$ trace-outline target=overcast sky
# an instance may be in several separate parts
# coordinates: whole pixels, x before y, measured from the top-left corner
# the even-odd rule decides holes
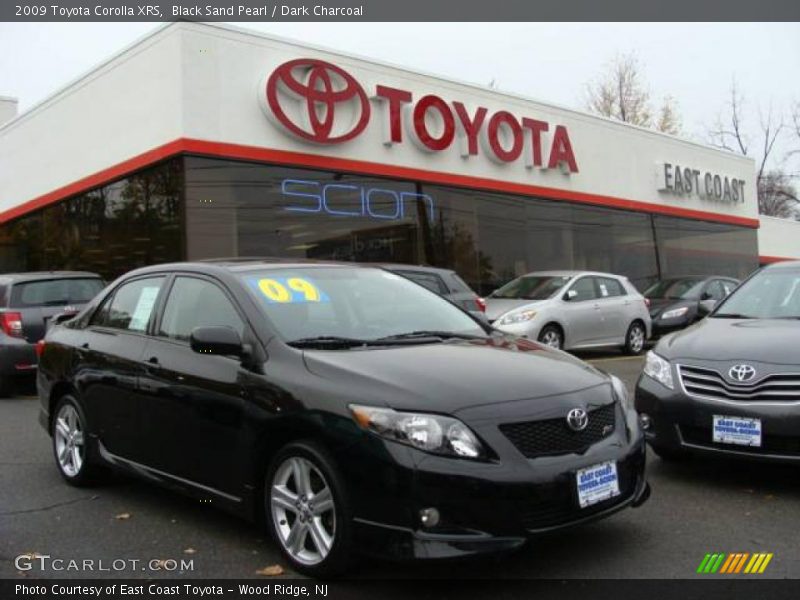
[[[770,108],[787,116],[792,101],[800,101],[800,24],[672,24],[668,23],[618,24],[479,23],[425,24],[370,23],[342,24],[269,22],[237,25],[404,66],[409,68],[484,85],[494,79],[500,89],[575,108],[585,107],[585,87],[616,54],[635,51],[641,61],[654,101],[669,93],[678,101],[685,136],[706,142],[706,131],[728,100],[731,81],[735,78],[745,98],[745,122],[756,133],[760,110],[765,113]],[[101,61],[159,25],[150,23],[114,24],[22,24],[0,23],[0,95],[18,96],[21,110],[25,110]],[[788,133],[781,147],[781,154],[790,149]]]

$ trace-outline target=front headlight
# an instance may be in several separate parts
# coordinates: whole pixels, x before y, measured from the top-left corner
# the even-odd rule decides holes
[[[631,402],[630,396],[624,383],[617,377],[613,375],[609,375],[610,377],[613,389],[616,396],[623,408],[627,411],[633,409],[633,406]]]
[[[674,384],[671,366],[669,362],[652,351],[648,351],[644,368],[644,374],[657,381],[669,389],[674,389]]]
[[[664,312],[661,316],[661,319],[670,319],[680,317],[686,315],[689,309],[688,307],[682,307],[678,308]]]
[[[529,321],[533,319],[537,315],[536,311],[529,310],[525,311],[522,311],[506,315],[499,320],[498,324],[505,325]]]
[[[481,459],[486,457],[485,448],[473,433],[459,420],[445,416],[422,413],[399,412],[391,409],[358,405],[349,406],[355,420],[361,427],[385,438],[417,448],[424,451],[447,456],[472,459]]]

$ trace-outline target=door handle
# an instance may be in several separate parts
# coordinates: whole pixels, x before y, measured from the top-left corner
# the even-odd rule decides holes
[[[81,344],[80,349],[87,350],[91,347],[90,346],[88,342],[83,342],[85,343]]]
[[[157,357],[155,356],[151,356],[146,362],[150,365],[158,365],[159,363],[159,361]]]
[[[600,305],[597,303],[596,302],[593,306],[593,307],[595,310],[599,310],[600,309]]]

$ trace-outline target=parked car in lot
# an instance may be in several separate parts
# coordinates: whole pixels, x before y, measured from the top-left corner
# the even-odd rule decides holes
[[[738,279],[716,276],[706,277],[697,276],[664,279],[656,282],[643,293],[648,300],[654,336],[659,336],[669,332],[684,328],[709,314],[717,304],[731,293],[739,283]]]
[[[488,319],[498,329],[541,342],[551,347],[568,350],[612,346],[619,346],[632,355],[641,353],[650,334],[651,320],[644,298],[626,278],[608,273],[573,271],[543,271],[528,274],[513,280],[486,297]]]
[[[436,267],[383,263],[375,265],[403,276],[446,298],[463,309],[475,313],[484,313],[486,308],[485,301],[472,290],[455,271]]]
[[[0,396],[7,396],[11,391],[16,377],[35,371],[37,363],[35,344],[44,336],[49,320],[60,312],[76,312],[103,289],[103,282],[98,274],[84,272],[52,271],[0,275]]]
[[[767,267],[747,279],[705,319],[687,329],[664,337],[647,356],[645,368],[637,384],[636,403],[649,443],[658,455],[666,459],[680,458],[694,453],[800,463],[800,262],[786,262]]]
[[[382,269],[330,263],[230,261],[163,265],[136,270],[116,281],[77,317],[48,331],[37,377],[42,424],[52,436],[55,461],[65,481],[78,486],[91,482],[108,465],[169,485],[244,516],[263,517],[289,563],[296,571],[326,576],[344,569],[354,551],[394,557],[454,557],[521,547],[529,536],[599,518],[647,499],[644,440],[623,383],[567,354],[492,329],[420,286]]]

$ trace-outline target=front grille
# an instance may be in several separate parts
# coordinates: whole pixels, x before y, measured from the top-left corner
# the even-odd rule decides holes
[[[612,434],[615,427],[615,404],[612,403],[588,412],[588,424],[585,429],[576,432],[569,428],[565,417],[543,420],[499,425],[500,430],[525,457],[530,458],[541,456],[584,452],[592,445]]]
[[[529,530],[539,530],[568,524],[596,514],[626,501],[634,494],[636,485],[636,471],[632,464],[622,463],[617,463],[620,494],[614,497],[584,508],[580,508],[577,501],[573,474],[563,482],[551,484],[548,488],[540,488],[540,495],[531,499],[521,510],[522,526]]]
[[[685,391],[689,395],[715,399],[747,401],[800,401],[800,374],[772,374],[765,376],[753,383],[734,383],[726,380],[720,373],[713,369],[691,366],[679,365],[678,370],[681,381]]]
[[[723,450],[756,454],[768,454],[792,456],[800,456],[800,436],[786,436],[762,433],[761,447],[712,442],[712,427],[680,425],[681,436],[684,441],[694,445]]]

